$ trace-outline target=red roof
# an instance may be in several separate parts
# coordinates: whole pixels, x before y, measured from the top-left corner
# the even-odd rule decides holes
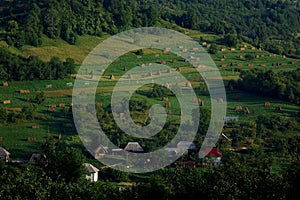
[[[221,157],[222,156],[222,152],[221,154],[216,147],[210,148],[209,147],[205,149],[205,154],[208,156]]]

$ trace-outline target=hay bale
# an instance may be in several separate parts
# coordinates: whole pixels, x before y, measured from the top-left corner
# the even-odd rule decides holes
[[[282,107],[280,106],[275,106],[275,110],[277,111],[281,111],[282,109]]]
[[[178,60],[174,58],[172,61],[174,63],[178,62],[176,61]]]
[[[194,51],[196,51],[200,49],[195,47],[191,49]]]
[[[51,106],[48,107],[48,112],[54,112],[55,111],[55,107]]]
[[[266,107],[270,107],[271,106],[270,102],[265,102],[264,105]]]
[[[186,83],[186,87],[191,88],[192,88],[192,85],[190,81],[187,81]]]
[[[59,103],[59,107],[62,108],[64,108],[65,107],[65,103]]]
[[[240,63],[237,64],[238,67],[242,67],[244,65]]]
[[[250,111],[247,106],[244,110],[244,114],[250,114]]]
[[[38,129],[39,127],[39,125],[34,125],[30,128],[34,129]]]
[[[291,64],[293,64],[293,65],[298,63],[296,61],[292,61]]]
[[[182,52],[187,52],[189,50],[185,48],[185,49],[182,50]]]
[[[245,51],[245,49],[246,48],[242,47],[241,46],[240,51]]]
[[[3,100],[3,103],[4,105],[11,104],[11,101],[9,100]]]
[[[252,64],[248,64],[248,67],[253,67],[255,65]]]
[[[114,75],[110,75],[110,80],[115,80],[115,79]]]
[[[36,141],[36,137],[28,137],[27,140],[29,142],[35,142]]]
[[[243,59],[243,55],[239,55],[239,58],[242,59]]]
[[[207,46],[207,42],[202,42],[202,46]]]
[[[141,63],[141,67],[145,67],[145,66],[144,62],[142,65]]]
[[[256,50],[256,48],[255,47],[251,47],[251,50]]]
[[[165,108],[170,108],[171,107],[171,103],[170,102],[166,102],[165,106],[167,107]]]
[[[3,87],[8,87],[9,86],[8,82],[3,82],[2,86],[3,84]]]
[[[203,99],[200,103],[200,106],[203,107],[204,107],[204,103]]]
[[[162,60],[161,63],[162,65],[166,65],[166,61],[164,60]]]
[[[168,97],[164,97],[163,96],[162,101],[167,102],[168,102]]]
[[[235,106],[235,109],[233,110],[237,111],[242,110],[242,106]]]
[[[261,64],[258,66],[264,67],[267,65],[265,64]]]
[[[200,103],[201,101],[201,99],[199,98],[193,98],[193,100],[192,101],[196,103]]]
[[[230,51],[235,51],[237,49],[234,48],[230,48]]]
[[[221,48],[221,52],[225,52],[227,49],[225,48]]]
[[[207,44],[206,47],[209,48],[211,47],[211,44]]]
[[[222,64],[221,67],[227,67],[227,64]]]
[[[183,49],[185,47],[181,46],[178,46],[179,49]]]
[[[224,102],[223,98],[218,98],[218,103],[223,103]]]
[[[220,61],[225,61],[225,59],[223,58],[221,58]]]
[[[19,90],[20,94],[30,94],[30,90],[20,90],[20,92]]]
[[[170,48],[165,48],[164,51],[164,53],[168,53],[170,50]]]
[[[255,58],[257,59],[261,56],[258,55],[256,55]]]

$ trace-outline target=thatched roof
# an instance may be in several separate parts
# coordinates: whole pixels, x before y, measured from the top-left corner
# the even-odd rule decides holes
[[[100,170],[91,164],[89,163],[85,163],[83,164],[86,169],[89,173],[96,173]]]
[[[2,155],[9,156],[10,154],[7,150],[2,147],[0,147],[0,157],[1,155],[4,156]]]

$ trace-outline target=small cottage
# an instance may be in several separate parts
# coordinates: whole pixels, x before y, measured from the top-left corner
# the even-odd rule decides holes
[[[10,153],[4,148],[2,147],[0,147],[0,159],[4,161],[4,162],[8,162],[9,160]]]
[[[85,168],[87,171],[86,178],[87,180],[91,180],[93,182],[97,182],[98,180],[98,175],[99,169],[94,166],[93,165],[88,163],[85,163],[83,164]]]
[[[97,159],[105,157],[105,156],[108,152],[108,147],[103,147],[105,146],[101,145],[95,150],[94,156],[96,160]]]
[[[205,155],[206,155],[202,160],[202,166],[205,168],[211,168],[218,167],[220,165],[221,161],[222,153],[220,153],[216,147],[210,148],[211,147],[207,147],[205,150]]]

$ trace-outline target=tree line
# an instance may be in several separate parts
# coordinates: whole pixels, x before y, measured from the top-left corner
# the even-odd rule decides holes
[[[299,83],[300,73],[300,69],[284,72],[275,72],[272,70],[268,70],[253,69],[249,70],[245,70],[241,71],[239,80],[236,81],[234,80],[229,81],[228,86],[233,87],[263,96],[271,97],[280,99],[294,103],[299,105],[300,91]]]
[[[21,1],[4,2],[0,4],[4,8],[0,13],[0,26],[2,29],[1,35],[9,44],[17,47],[21,47],[25,44],[36,46],[42,45],[42,34],[46,34],[49,38],[61,38],[73,45],[76,43],[78,35],[83,35],[87,34],[101,36],[104,32],[112,34],[135,27],[152,26],[165,26],[166,21],[186,28],[223,35],[230,34],[236,35],[242,40],[249,42],[258,47],[262,47],[267,50],[291,55],[300,55],[300,38],[296,36],[300,29],[300,9],[299,2],[288,0],[284,1],[270,0],[272,1],[260,0],[253,1],[245,0],[235,1],[215,0],[201,1],[195,0],[189,1],[169,0],[154,0],[150,1],[142,0],[97,0],[87,1],[83,0],[41,1],[30,0],[25,3]]]
[[[12,54],[5,49],[0,47],[0,80],[13,80],[17,81],[38,80],[54,80],[61,79],[69,77],[73,73],[75,73],[74,64],[74,60],[70,58],[66,59],[66,61],[61,61],[58,57],[54,57],[48,62],[42,61],[35,56],[31,56],[27,58],[13,54]]]

